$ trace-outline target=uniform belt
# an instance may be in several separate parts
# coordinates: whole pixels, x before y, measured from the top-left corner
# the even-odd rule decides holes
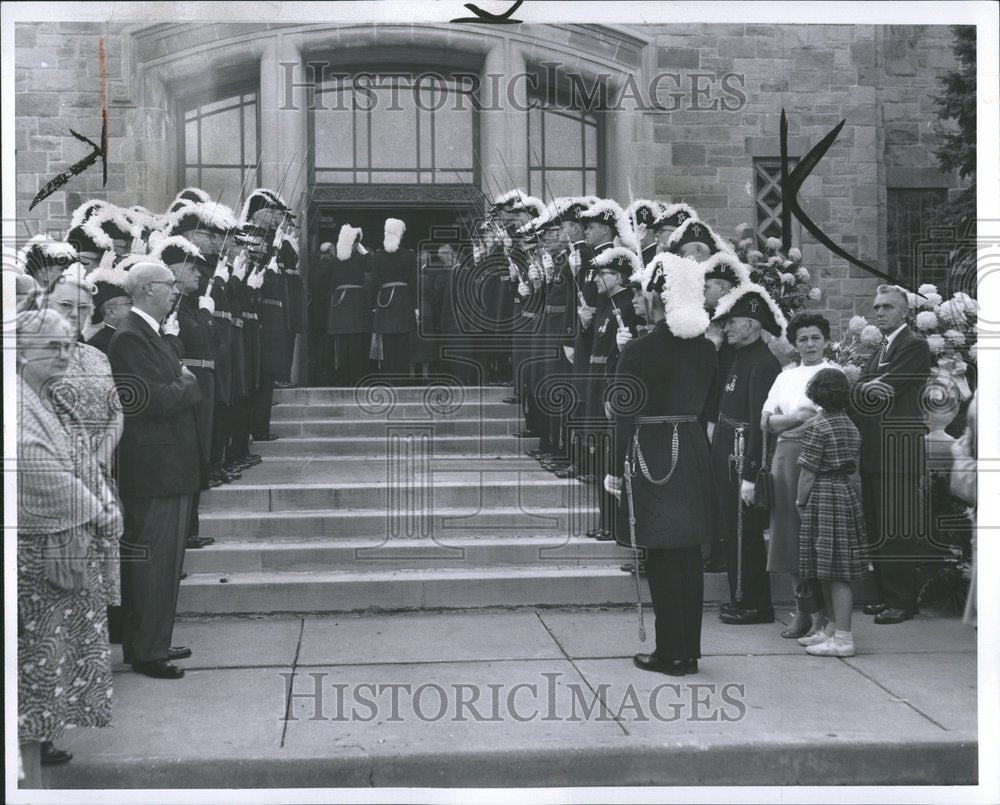
[[[238,328],[243,328],[244,322],[242,318],[232,317],[232,323]]]
[[[564,313],[567,309],[565,305],[546,305],[544,309],[546,313]]]
[[[181,363],[185,366],[192,368],[215,369],[215,361],[210,359],[195,359],[186,358],[181,359]]]
[[[605,356],[591,356],[589,359],[590,364],[607,364],[609,358]]]
[[[529,311],[522,311],[521,316],[526,318],[533,319],[537,317],[538,313]]]
[[[255,321],[259,318],[258,317],[256,313],[244,313],[244,319],[246,320]]]
[[[380,290],[382,289],[394,287],[400,287],[407,286],[408,288],[408,283],[404,282],[388,282],[390,283],[385,283],[380,286]]]
[[[685,415],[671,416],[665,415],[663,416],[638,416],[633,419],[633,424],[640,425],[668,423],[672,424],[688,422],[698,422],[698,417],[694,415]]]
[[[361,289],[364,287],[362,285],[350,284],[346,284],[342,285],[335,286],[334,292],[341,290],[354,289]],[[406,283],[397,283],[401,285]],[[385,284],[381,287],[387,287]]]
[[[215,310],[212,315],[215,317],[226,320],[232,320],[231,314],[227,311],[223,311]]]
[[[746,429],[750,427],[748,423],[740,422],[720,413],[718,423],[726,426],[735,430],[738,429]]]
[[[273,306],[279,308],[283,308],[283,303],[281,300],[273,299],[264,299],[260,300],[263,304]]]

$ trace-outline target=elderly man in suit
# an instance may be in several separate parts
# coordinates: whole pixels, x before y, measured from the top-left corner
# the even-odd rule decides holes
[[[917,608],[918,583],[914,559],[920,538],[927,528],[921,491],[924,461],[924,441],[928,428],[919,402],[930,372],[930,352],[927,342],[912,331],[906,323],[908,301],[906,293],[896,286],[878,286],[873,305],[876,325],[884,337],[882,344],[872,355],[860,378],[852,401],[857,425],[862,435],[861,467],[862,499],[869,540],[872,546],[880,602],[864,608],[865,614],[874,614],[877,624],[896,624],[911,618]]]
[[[119,484],[125,519],[122,551],[123,611],[123,655],[136,671],[155,678],[178,679],[185,673],[170,661],[191,656],[190,648],[170,648],[181,572],[193,498],[199,487],[200,440],[195,411],[201,396],[198,380],[163,338],[160,325],[173,307],[178,294],[173,273],[161,262],[152,260],[134,265],[128,273],[125,288],[134,301],[132,309],[111,339],[108,355],[125,413],[124,432],[118,448]]]

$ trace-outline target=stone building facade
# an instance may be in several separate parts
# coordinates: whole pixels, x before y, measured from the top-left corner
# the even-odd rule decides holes
[[[912,272],[909,244],[919,235],[927,208],[959,189],[958,177],[939,172],[933,155],[943,130],[933,107],[943,73],[955,67],[951,29],[941,26],[785,26],[742,24],[506,26],[369,25],[233,23],[179,24],[38,22],[16,26],[16,197],[19,240],[43,230],[59,234],[75,206],[91,196],[161,212],[192,177],[229,206],[237,206],[240,185],[282,185],[282,194],[303,212],[307,243],[316,246],[320,208],[364,207],[385,212],[476,204],[475,184],[487,195],[514,182],[538,196],[566,193],[547,184],[564,182],[627,202],[630,196],[689,202],[726,237],[743,221],[773,235],[779,200],[775,186],[781,109],[788,114],[790,156],[799,158],[843,119],[847,125],[799,192],[802,207],[834,241],[869,264]],[[363,181],[358,181],[358,143],[328,135],[310,86],[326,72],[344,76],[378,74],[414,64],[441,73],[454,70],[481,78],[478,112],[441,131],[475,152],[448,177],[444,167],[426,171],[419,155],[410,173],[378,172],[367,162]],[[833,255],[795,223],[793,235],[836,323],[868,308],[875,279]],[[97,140],[101,129],[100,39],[106,51],[109,146],[108,182],[102,187],[99,167],[93,167],[29,211],[38,188],[88,152],[69,130]],[[525,109],[534,96],[575,100],[580,109],[590,91],[597,100],[574,118],[548,118],[548,130]],[[242,124],[227,137],[198,128],[222,97],[235,97]],[[568,169],[541,139],[560,128],[585,133]],[[396,153],[425,151],[405,143],[416,131],[386,132],[378,119],[367,148]],[[191,145],[195,130],[203,149],[243,148],[235,171],[210,166]],[[342,153],[352,146],[355,164]]]

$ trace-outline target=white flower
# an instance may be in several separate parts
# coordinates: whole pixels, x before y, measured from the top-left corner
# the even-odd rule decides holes
[[[927,294],[932,293],[937,294],[938,290],[936,286],[937,285],[929,284],[923,284],[918,288],[918,292],[926,296]]]
[[[927,344],[933,354],[939,354],[945,346],[945,339],[940,334],[932,334],[927,337]]]
[[[770,251],[777,251],[781,246],[781,242],[778,238],[774,237],[769,237],[766,242],[766,248]]]
[[[793,264],[791,260],[785,259],[782,263],[782,268],[787,269],[785,270],[792,268]]]
[[[966,342],[965,335],[959,331],[954,329],[949,329],[944,334],[944,338],[952,345],[958,347],[963,346]]]
[[[875,325],[868,325],[864,326],[860,334],[860,341],[864,344],[871,346],[877,345],[882,342],[883,335]]]
[[[736,228],[736,232],[738,236],[742,237],[747,237],[749,233],[752,229],[749,224],[744,222],[739,224]]]
[[[811,288],[808,294],[809,298],[814,301],[819,301],[822,297],[822,293],[820,287]]]
[[[783,264],[783,260],[779,255],[775,255],[770,257],[767,261],[767,265],[775,268],[779,268]]]
[[[809,272],[804,266],[800,266],[796,271],[796,275],[799,280],[803,282],[807,282],[812,278]]]
[[[849,364],[841,367],[849,382],[853,385],[859,380],[861,373],[861,369],[854,365]]]
[[[794,274],[786,273],[782,273],[781,276],[781,280],[783,284],[788,285],[794,284],[795,280]]]
[[[949,300],[941,304],[935,312],[941,322],[948,324],[955,324],[964,319],[964,313],[960,305],[953,300]]]
[[[916,324],[919,330],[929,331],[938,327],[939,323],[936,314],[930,311],[922,311],[916,315]]]
[[[907,302],[909,309],[914,310],[919,307],[919,299],[916,293],[910,292],[906,292]]]
[[[753,242],[751,238],[746,238],[740,240],[738,244],[739,248],[744,250],[749,249]]]
[[[763,255],[759,250],[752,250],[748,252],[747,257],[748,261],[752,263],[756,262],[762,259]]]
[[[859,315],[855,315],[850,320],[848,326],[848,331],[851,333],[858,334],[869,324],[866,318]]]
[[[933,309],[942,303],[942,297],[938,294],[933,292],[929,292],[924,295],[924,297],[918,301],[921,308]]]

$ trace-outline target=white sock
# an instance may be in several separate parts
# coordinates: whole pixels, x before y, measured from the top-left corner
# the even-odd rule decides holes
[[[834,640],[840,643],[853,643],[853,636],[851,631],[835,630],[833,635]]]

